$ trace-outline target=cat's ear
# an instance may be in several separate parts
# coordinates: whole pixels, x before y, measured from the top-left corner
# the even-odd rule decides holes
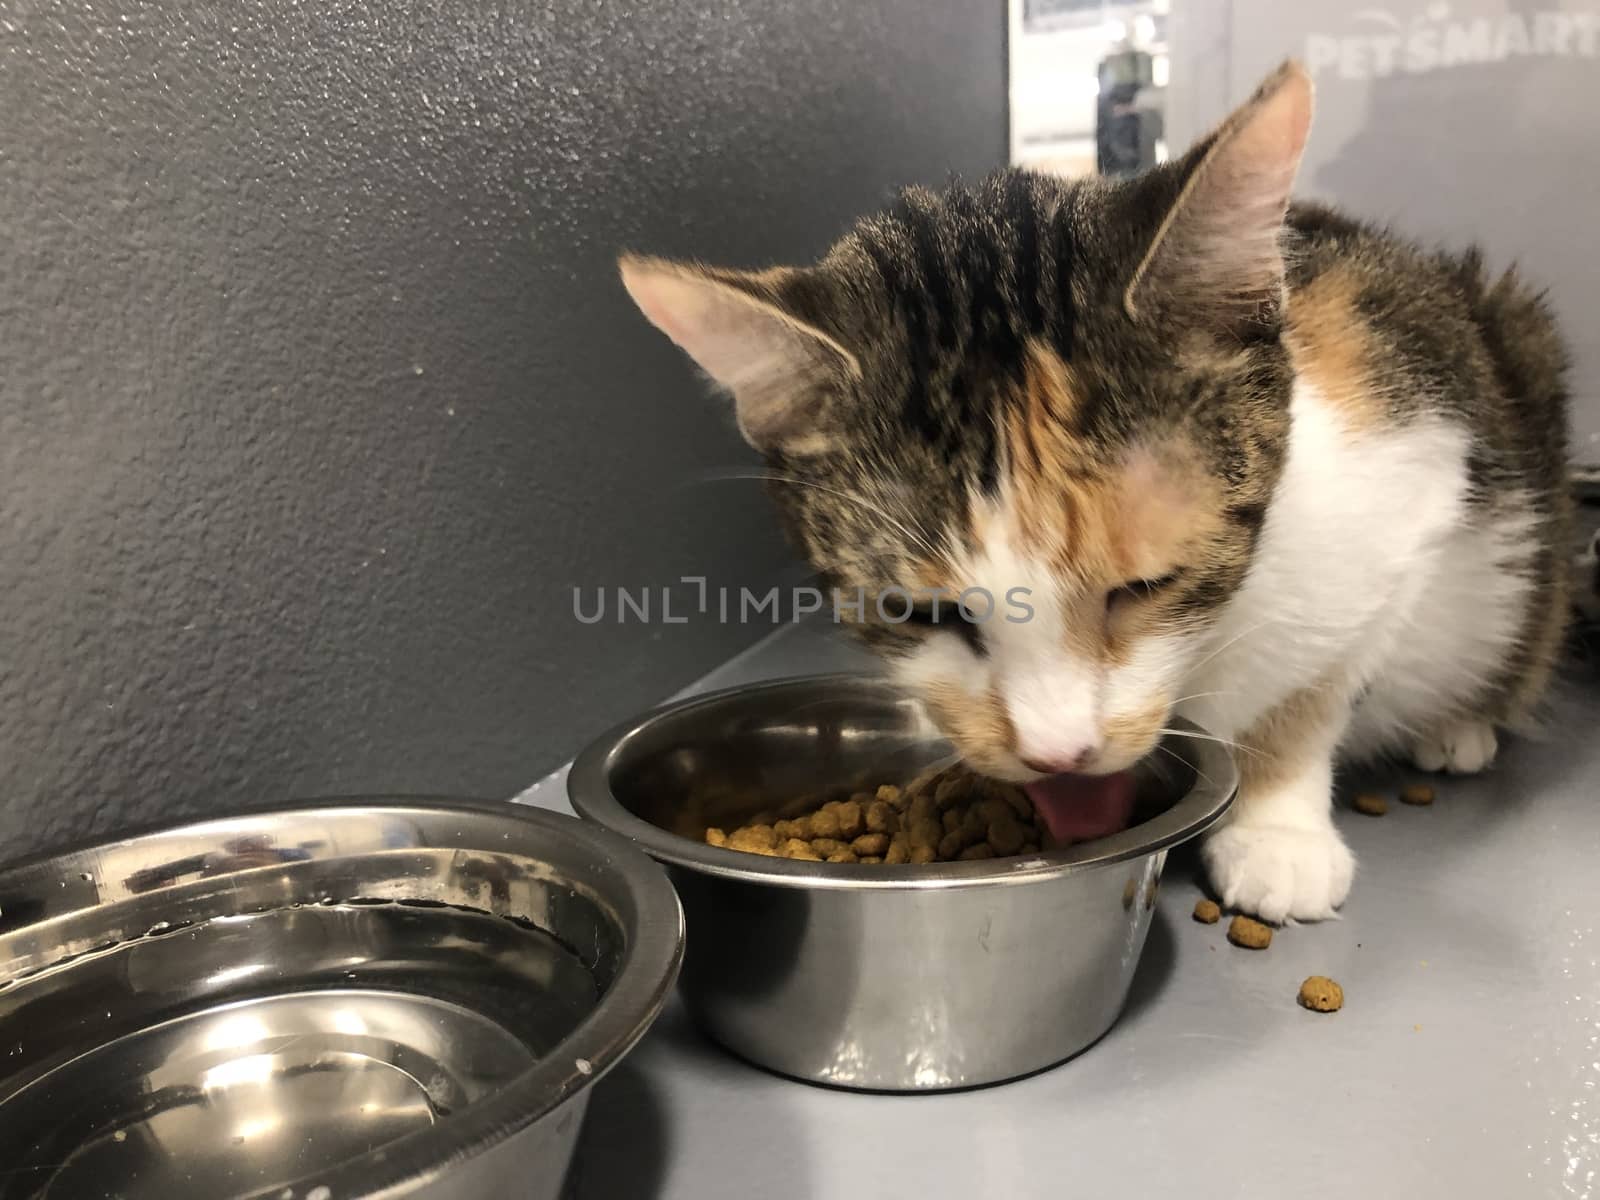
[[[860,376],[860,365],[853,355],[830,336],[785,309],[782,286],[788,272],[739,273],[628,255],[618,262],[623,284],[644,315],[694,360],[711,379],[734,396],[738,425],[747,441],[758,450],[801,454],[824,449],[830,441],[829,385]]]
[[[1147,189],[1171,188],[1170,179],[1182,180],[1124,294],[1124,310],[1136,321],[1158,311],[1223,324],[1250,318],[1266,305],[1282,302],[1284,270],[1280,237],[1292,187],[1307,138],[1312,114],[1312,81],[1299,63],[1290,60],[1273,73],[1250,99],[1175,165],[1176,171],[1148,180]]]

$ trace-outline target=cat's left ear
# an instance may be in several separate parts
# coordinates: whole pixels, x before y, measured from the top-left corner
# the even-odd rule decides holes
[[[1270,76],[1250,99],[1168,171],[1154,172],[1135,185],[1135,195],[1145,202],[1165,201],[1166,213],[1124,293],[1124,309],[1137,321],[1157,312],[1219,325],[1252,318],[1264,305],[1282,303],[1284,268],[1280,238],[1293,184],[1307,138],[1312,114],[1312,83],[1301,64],[1289,60]],[[1175,197],[1167,200],[1174,179],[1181,181]]]
[[[782,286],[791,272],[742,273],[626,255],[619,262],[623,284],[644,315],[693,359],[712,380],[733,395],[739,427],[748,442],[761,452],[813,453],[830,445],[830,386],[861,376],[856,357],[826,333],[786,310]]]

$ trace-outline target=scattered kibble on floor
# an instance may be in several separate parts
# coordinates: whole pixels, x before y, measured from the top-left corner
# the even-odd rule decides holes
[[[1415,806],[1424,806],[1431,805],[1435,799],[1435,791],[1430,785],[1421,783],[1407,785],[1401,789],[1399,797],[1403,803]]]
[[[1214,924],[1220,919],[1221,913],[1220,905],[1210,899],[1202,898],[1196,902],[1193,913],[1194,920],[1206,924]]]
[[[1371,816],[1384,816],[1388,810],[1388,804],[1386,799],[1379,795],[1371,793],[1363,793],[1356,796],[1353,802],[1353,807],[1357,812]]]
[[[1273,934],[1272,928],[1254,919],[1241,915],[1235,915],[1230,923],[1226,935],[1229,941],[1238,946],[1254,950],[1266,949],[1270,945]]]
[[[1301,1006],[1311,1011],[1324,1013],[1338,1011],[1344,1004],[1344,993],[1340,984],[1328,977],[1316,975],[1307,978],[1301,985],[1298,995],[1298,1001]]]

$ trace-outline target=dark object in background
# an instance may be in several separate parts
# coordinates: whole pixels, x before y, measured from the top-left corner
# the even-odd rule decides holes
[[[1162,135],[1164,121],[1158,107],[1150,103],[1148,94],[1153,85],[1153,60],[1150,53],[1126,47],[1109,55],[1099,65],[1100,92],[1096,113],[1096,158],[1099,174],[1112,177],[1134,175],[1157,163],[1156,146]]]

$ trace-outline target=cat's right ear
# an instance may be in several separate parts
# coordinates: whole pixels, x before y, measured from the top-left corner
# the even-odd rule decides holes
[[[1124,294],[1124,309],[1135,320],[1164,313],[1185,321],[1231,327],[1282,301],[1285,269],[1280,241],[1291,190],[1305,145],[1312,116],[1312,83],[1304,69],[1291,59],[1266,79],[1253,97],[1169,169],[1154,171],[1136,184],[1133,194],[1142,202],[1160,204],[1165,213]]]
[[[780,289],[785,272],[739,273],[625,254],[618,262],[623,284],[645,317],[687,353],[714,382],[734,396],[738,424],[746,440],[759,451],[810,454],[826,448],[831,442],[827,400],[831,386],[861,376],[858,360],[830,336],[785,310]]]

